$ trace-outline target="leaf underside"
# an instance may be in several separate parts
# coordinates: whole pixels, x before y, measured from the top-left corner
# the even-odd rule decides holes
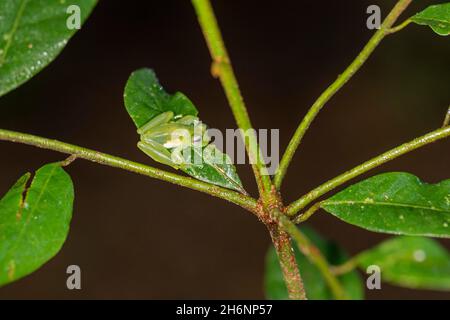
[[[380,268],[381,272],[382,281],[408,288],[417,289],[450,290],[450,256],[447,250],[435,240],[423,237],[417,237],[401,236],[390,239],[371,249],[364,252],[357,257],[358,264],[365,271],[368,266],[372,265],[376,265]]]
[[[173,95],[168,95],[160,84],[153,70],[145,68],[136,71],[131,74],[127,82],[124,93],[124,100],[127,111],[138,129],[155,117],[164,112],[170,111],[174,112],[175,116],[186,115],[190,115],[197,116],[198,112],[193,103],[182,93],[178,92]]]
[[[450,2],[445,4],[434,5],[430,6],[421,12],[410,18],[415,23],[421,25],[427,25],[437,34],[442,36],[446,36],[450,34]]]
[[[408,173],[385,173],[368,179],[353,185],[324,201],[321,206],[323,209],[346,222],[372,231],[394,234],[423,236],[450,237],[450,180],[446,180],[436,184],[429,184],[421,182],[416,176]]]

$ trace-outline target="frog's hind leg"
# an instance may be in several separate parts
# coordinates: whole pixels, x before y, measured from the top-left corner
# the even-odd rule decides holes
[[[162,145],[149,141],[145,142],[139,142],[137,147],[154,160],[163,164],[168,165],[176,169],[180,168],[172,161],[171,153],[165,148]]]
[[[161,125],[167,123],[174,117],[174,113],[170,111],[166,112],[164,112],[158,115],[141,127],[136,131],[141,135],[144,134],[150,129]]]

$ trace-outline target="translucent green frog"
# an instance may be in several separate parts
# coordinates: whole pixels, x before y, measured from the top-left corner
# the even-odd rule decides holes
[[[192,146],[198,147],[199,146],[204,147],[211,141],[206,132],[207,127],[199,121],[197,117],[191,115],[183,116],[175,116],[173,112],[169,111],[160,114],[141,127],[137,131],[140,136],[140,141],[137,146],[155,161],[168,165],[176,169],[183,169],[189,164],[183,154],[183,150]]]

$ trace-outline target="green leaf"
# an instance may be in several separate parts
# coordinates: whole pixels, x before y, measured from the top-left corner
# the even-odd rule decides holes
[[[72,182],[70,177],[57,163],[47,165],[38,170],[28,190],[26,185],[30,179],[30,174],[24,175],[9,191],[0,201],[0,286],[7,284],[31,273],[36,270],[55,255],[61,248],[67,236],[72,213],[74,194]]]
[[[380,267],[382,281],[409,288],[418,289],[450,290],[450,256],[446,249],[434,240],[428,238],[403,236],[393,238],[384,242],[372,249],[364,252],[357,256],[358,265],[364,269],[371,265],[376,265]]]
[[[136,127],[139,128],[158,115],[164,112],[171,111],[177,116],[181,116],[190,115],[197,116],[198,112],[193,103],[183,94],[178,92],[173,95],[168,94],[160,84],[153,70],[144,68],[136,71],[132,73],[126,85],[124,95],[125,106]],[[244,193],[245,191],[236,170],[229,157],[210,143],[209,149],[194,147],[190,148],[190,152],[186,152],[186,158],[190,164],[186,168],[182,169],[185,173],[195,178],[200,180]],[[199,159],[202,161],[194,161],[191,159]],[[217,159],[222,159],[222,161],[214,161]]]
[[[333,299],[333,296],[318,268],[314,265],[295,247],[295,253],[305,288],[308,299],[315,300],[326,300]],[[288,299],[288,293],[284,282],[282,273],[275,249],[271,246],[268,251],[266,256],[265,271],[265,290],[267,298],[272,299]],[[346,261],[348,257],[343,250],[334,243],[326,240],[309,228],[301,227],[302,230],[326,257],[330,264],[337,265],[341,264]],[[358,273],[354,271],[338,277],[348,297],[356,300],[363,299],[364,293],[361,279]]]
[[[138,129],[158,115],[164,112],[169,111],[174,112],[175,116],[186,115],[190,115],[197,116],[198,112],[196,108],[190,100],[183,94],[178,92],[173,95],[168,95],[160,84],[153,70],[144,68],[132,73],[128,80],[125,88],[124,97],[125,106],[128,112]]]
[[[421,12],[415,15],[410,19],[415,23],[421,25],[427,25],[437,34],[442,36],[446,36],[450,34],[450,2],[445,4],[434,5],[430,6]]]
[[[422,182],[416,177],[408,173],[387,173],[375,176],[351,186],[323,202],[321,207],[346,222],[372,231],[394,234],[443,237],[450,237],[450,179],[437,184],[427,184]]]
[[[39,72],[57,57],[69,40],[77,30],[69,30],[66,21],[71,15],[72,11],[66,12],[69,5],[77,5],[80,9],[80,23],[84,22],[96,4],[97,0],[73,0],[69,1],[49,0],[2,0],[0,4],[0,96],[1,96],[21,85]]]
[[[191,148],[191,158],[196,156],[202,159],[201,163],[196,163],[192,160],[192,165],[188,166],[184,171],[191,176],[203,181],[222,186],[223,187],[236,190],[242,193],[246,194],[241,181],[236,171],[236,169],[228,155],[221,152],[218,148],[211,144],[209,146],[211,152],[207,152],[205,148]]]

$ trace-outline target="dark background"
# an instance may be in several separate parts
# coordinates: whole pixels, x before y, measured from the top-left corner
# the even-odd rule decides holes
[[[264,256],[270,240],[264,226],[249,213],[224,201],[148,178],[78,160],[68,168],[76,186],[76,198],[71,233],[61,252],[41,269],[24,279],[0,289],[0,298],[259,298],[263,298],[263,282]],[[26,84],[0,99],[0,127],[50,137],[158,166],[135,147],[138,138],[133,125],[123,106],[123,89],[130,72],[142,67],[153,67],[169,93],[180,90],[189,96],[200,110],[201,119],[212,127],[223,129],[236,127],[219,83],[210,76],[210,58],[192,8],[189,1],[125,1],[103,0],[56,61]],[[386,38],[360,72],[329,102],[308,133],[291,167],[283,188],[286,202],[290,202],[322,182],[388,149],[439,127],[449,104],[449,65],[450,49],[448,38],[439,37],[426,27],[411,25],[402,32]],[[214,6],[255,127],[260,128],[280,128],[283,150],[301,118],[315,99],[353,59],[372,34],[365,26],[367,5],[378,3],[386,14],[396,1],[235,1],[215,0]],[[448,140],[425,147],[371,172],[408,171],[431,183],[449,177],[450,144]],[[36,169],[45,163],[64,159],[64,155],[27,146],[0,142],[0,194],[4,193],[24,171]],[[386,235],[372,233],[344,223],[323,212],[310,219],[312,225],[323,235],[340,243],[351,255],[385,240]],[[382,290],[368,292],[368,299],[449,298],[449,294],[403,289],[383,284]],[[70,291],[65,288],[66,268],[71,263],[82,267],[82,291]],[[256,193],[249,167],[240,165],[238,169],[248,190]],[[402,19],[438,1],[415,1]]]

